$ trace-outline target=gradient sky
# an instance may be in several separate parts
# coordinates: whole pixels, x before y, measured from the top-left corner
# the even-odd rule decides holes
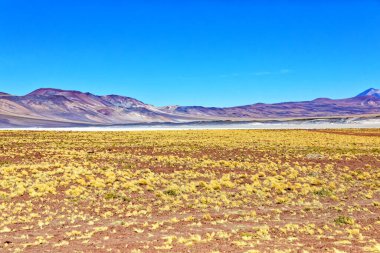
[[[313,1],[289,0],[262,1],[246,0],[191,0],[187,1],[153,0],[124,1],[118,0],[66,0],[62,1],[42,0],[0,0],[0,91],[21,95],[41,87],[48,87],[86,91],[98,94],[118,94],[134,97],[150,104],[161,105],[179,104],[184,105],[224,106],[241,105],[259,102],[274,102],[307,100],[319,97],[343,98],[353,96],[370,87],[380,87],[380,1],[376,0],[317,0]]]

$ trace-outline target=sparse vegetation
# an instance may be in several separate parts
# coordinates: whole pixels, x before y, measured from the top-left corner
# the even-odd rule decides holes
[[[106,252],[321,252],[375,252],[379,249],[380,211],[380,130],[318,130],[241,130],[130,132],[56,132],[0,131],[0,252]]]

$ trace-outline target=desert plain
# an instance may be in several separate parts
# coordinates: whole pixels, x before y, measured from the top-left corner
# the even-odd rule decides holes
[[[0,131],[0,252],[229,252],[380,252],[380,129],[311,129],[306,130],[202,130],[81,132],[73,131]]]

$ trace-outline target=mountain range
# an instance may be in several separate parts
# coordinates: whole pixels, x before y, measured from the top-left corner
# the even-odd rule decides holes
[[[380,115],[380,90],[372,88],[367,90],[352,98],[340,99],[318,98],[312,101],[292,102],[286,102],[271,104],[258,103],[249,105],[230,107],[177,106],[170,106],[156,107],[130,97],[115,95],[100,96],[78,91],[47,88],[41,88],[23,96],[15,96],[0,91],[0,127],[49,127],[66,126],[113,125],[147,123],[178,123],[204,121],[241,121],[315,118],[338,117],[352,117],[366,115]]]

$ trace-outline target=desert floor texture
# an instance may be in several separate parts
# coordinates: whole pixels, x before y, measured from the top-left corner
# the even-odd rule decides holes
[[[380,129],[335,130],[248,130],[93,132],[0,131],[0,252],[287,252],[380,252]]]

